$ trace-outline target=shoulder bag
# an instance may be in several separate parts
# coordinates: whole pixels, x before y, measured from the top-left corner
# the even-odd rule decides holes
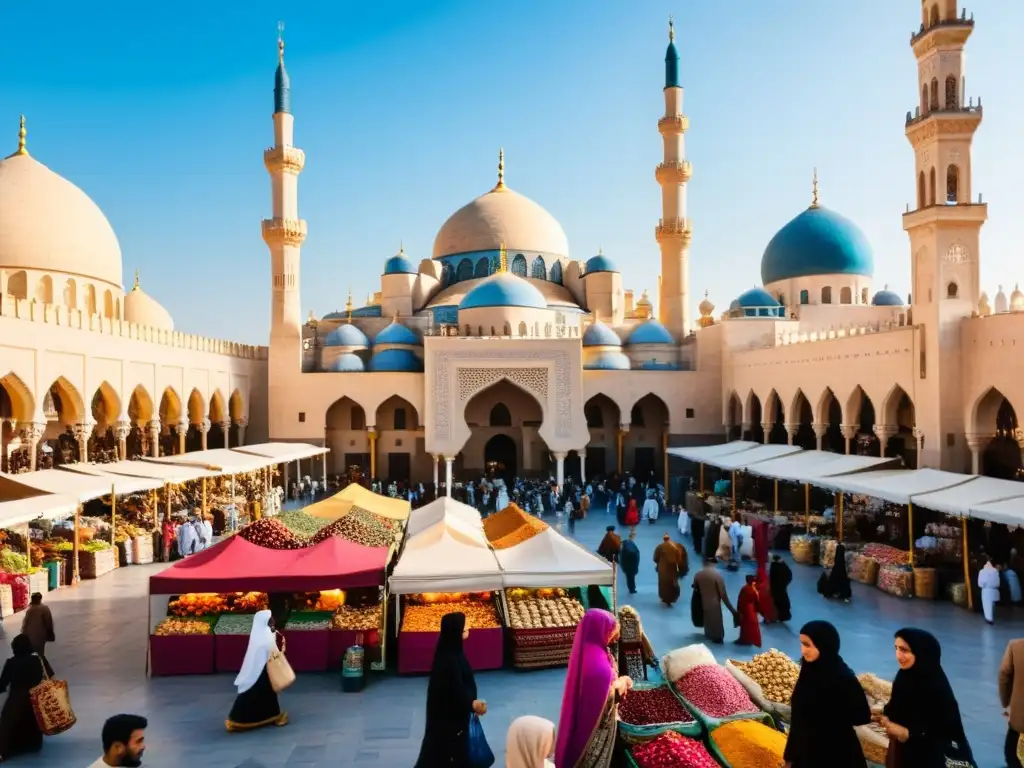
[[[47,675],[45,662],[40,658],[43,676],[43,681],[30,689],[29,694],[34,715],[40,730],[45,736],[53,736],[68,730],[76,723],[77,719],[72,709],[66,680],[53,680]]]
[[[495,756],[488,743],[478,716],[474,712],[470,717],[467,742],[468,752],[468,762],[471,768],[490,768],[495,762]]]
[[[279,633],[274,634],[282,638],[282,646],[280,650],[276,649],[271,653],[266,666],[269,679],[274,692],[278,693],[295,683],[296,675],[285,655],[286,645],[286,639]]]

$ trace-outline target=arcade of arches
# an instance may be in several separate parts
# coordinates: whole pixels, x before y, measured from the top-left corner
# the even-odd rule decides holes
[[[198,450],[238,446],[245,443],[245,406],[239,391],[235,390],[227,400],[216,390],[208,400],[197,390],[191,392],[184,408],[178,393],[171,388],[164,389],[157,402],[143,386],[135,387],[124,404],[111,384],[103,381],[87,400],[64,377],[58,377],[48,389],[39,409],[25,384],[12,373],[0,378],[0,471],[22,472],[87,461],[105,463],[121,460],[173,455]]]

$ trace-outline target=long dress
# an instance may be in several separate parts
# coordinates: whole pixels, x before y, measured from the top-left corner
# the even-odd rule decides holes
[[[850,600],[852,596],[851,584],[846,565],[845,548],[842,543],[836,546],[834,563],[822,586],[821,593],[827,598],[835,598],[845,600]]]
[[[629,527],[636,526],[639,522],[639,513],[637,507],[636,500],[632,498],[629,501],[624,520],[624,524]]]
[[[726,605],[732,614],[734,610],[727,594],[724,580],[720,573],[712,566],[706,566],[695,575],[693,582],[700,594],[705,636],[714,642],[720,643],[724,641],[725,630],[722,614],[722,603]]]
[[[791,605],[788,593],[788,586],[792,580],[792,571],[785,562],[778,560],[771,563],[769,574],[770,589],[778,620],[784,622],[791,620]]]
[[[753,584],[748,582],[740,591],[737,604],[740,622],[740,632],[738,643],[742,645],[753,645],[761,648],[761,635],[758,617],[758,593],[756,588]]]
[[[635,580],[639,569],[640,555],[639,550],[634,541],[628,539],[622,543],[620,552],[618,556],[619,563],[625,576],[628,590],[630,594],[634,594],[636,590]]]
[[[772,623],[778,620],[777,614],[770,586],[768,574],[763,564],[758,566],[755,583],[758,595],[758,611],[764,617],[765,623]]]
[[[1000,597],[1000,584],[999,571],[987,563],[981,570],[978,577],[978,585],[981,591],[982,604],[985,620],[990,623],[994,623],[994,608]]]
[[[675,544],[669,540],[665,540],[655,548],[653,560],[656,565],[658,576],[658,592],[660,600],[670,606],[674,604],[679,598],[680,593],[679,580],[679,553]]]
[[[0,712],[0,759],[5,761],[18,754],[40,751],[43,744],[43,737],[36,720],[29,693],[31,689],[42,681],[44,667],[49,675],[53,673],[48,664],[32,651],[31,643],[25,635],[18,635],[12,643],[14,655],[6,661],[0,674],[0,692],[7,692],[7,697]]]
[[[255,614],[246,652],[241,668],[234,682],[238,692],[225,724],[229,732],[250,730],[272,724],[280,726],[286,725],[288,721],[287,713],[281,710],[277,695],[272,686],[267,669],[267,663],[271,654],[278,649],[276,632],[270,627],[271,610],[262,610]]]

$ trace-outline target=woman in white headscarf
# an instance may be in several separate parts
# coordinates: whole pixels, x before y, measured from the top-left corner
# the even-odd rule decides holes
[[[554,724],[546,719],[534,716],[524,716],[516,719],[509,728],[506,741],[506,768],[555,768],[550,758],[555,748],[556,734]]]
[[[267,663],[272,653],[278,650],[276,633],[271,612],[263,609],[255,614],[246,653],[240,670],[234,682],[238,693],[226,722],[227,731],[249,730],[272,724],[280,726],[286,725],[288,721],[287,713],[281,710],[277,696],[271,684],[267,669]]]

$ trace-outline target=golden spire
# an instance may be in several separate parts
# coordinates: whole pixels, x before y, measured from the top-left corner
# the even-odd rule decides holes
[[[285,44],[284,46],[283,34],[285,26],[284,21],[279,21],[277,25],[278,33],[278,42],[279,64],[283,64]]]
[[[492,191],[496,192],[499,191],[503,191],[506,189],[504,181],[504,158],[503,147],[499,151],[498,174],[498,182]]]
[[[811,208],[818,208],[820,204],[819,197],[819,185],[817,169],[815,166],[813,173],[812,190],[812,199]]]
[[[18,135],[18,147],[14,155],[28,155],[26,144],[26,137],[27,135],[25,121],[25,115],[20,115],[20,125]]]
[[[353,309],[352,290],[350,286],[348,293],[347,301],[345,306],[345,310],[348,316],[348,321],[351,322],[352,318]]]
[[[508,271],[507,253],[504,241],[500,244],[499,253],[499,262],[498,273],[504,273]]]
[[[140,290],[140,276],[139,271],[137,268],[134,273],[134,280],[133,291]]]
[[[674,42],[675,38],[674,23],[674,17],[670,13],[669,18],[669,38],[670,42]]]
[[[400,240],[400,251],[399,249],[398,255],[404,255],[404,240]]]
[[[367,296],[366,302],[366,306],[372,306],[373,302],[372,293],[368,293]]]
[[[598,254],[599,256],[603,255],[603,248],[600,246],[599,245]]]

